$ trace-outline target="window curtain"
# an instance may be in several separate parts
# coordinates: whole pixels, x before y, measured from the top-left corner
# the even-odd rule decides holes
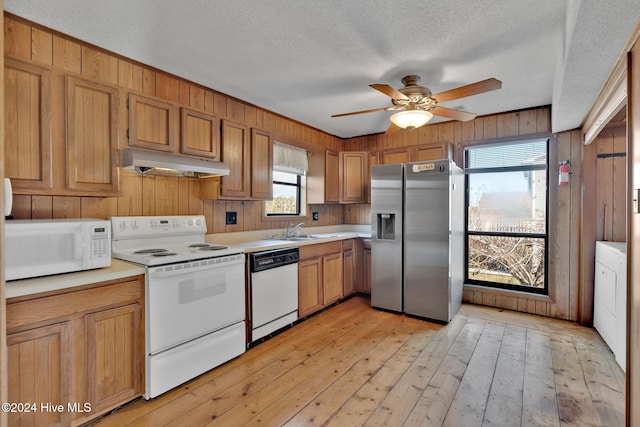
[[[293,173],[299,175],[304,175],[308,169],[307,151],[303,149],[286,144],[274,141],[273,148],[273,170],[275,171]]]

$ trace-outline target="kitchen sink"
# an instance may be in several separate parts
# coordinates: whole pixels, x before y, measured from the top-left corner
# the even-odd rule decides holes
[[[313,240],[318,238],[320,237],[305,235],[302,235],[298,236],[291,236],[287,237],[283,236],[274,238],[274,240],[295,241],[304,241]]]

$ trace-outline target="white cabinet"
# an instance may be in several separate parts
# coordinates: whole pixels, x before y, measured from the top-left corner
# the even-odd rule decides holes
[[[626,359],[626,297],[627,293],[626,268],[626,242],[613,242],[597,241],[596,246],[596,256],[594,302],[594,325],[614,354],[617,362],[625,371]]]

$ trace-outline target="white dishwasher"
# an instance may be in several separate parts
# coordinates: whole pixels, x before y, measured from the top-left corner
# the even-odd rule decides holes
[[[296,321],[298,317],[298,271],[299,251],[297,247],[252,253],[249,257],[250,277],[250,302],[251,342],[254,342]]]

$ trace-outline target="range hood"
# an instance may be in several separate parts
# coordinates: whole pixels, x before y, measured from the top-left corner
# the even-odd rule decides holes
[[[130,149],[123,149],[123,169],[145,174],[153,175],[174,176],[201,177],[229,175],[229,167],[224,163],[219,161],[207,160],[191,157],[166,153],[140,150]]]

